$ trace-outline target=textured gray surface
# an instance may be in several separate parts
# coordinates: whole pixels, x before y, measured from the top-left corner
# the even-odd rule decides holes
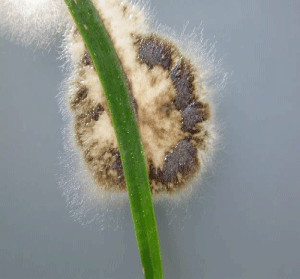
[[[226,149],[218,154],[216,170],[205,177],[204,191],[187,206],[179,207],[170,212],[170,207],[156,206],[165,278],[300,278],[300,236],[300,176],[299,172],[300,152],[299,140],[300,132],[300,78],[299,24],[300,10],[299,1],[170,1],[153,1],[159,22],[173,27],[180,33],[184,21],[189,20],[191,29],[203,22],[205,38],[217,42],[218,58],[225,56],[224,68],[233,74],[220,102],[219,112],[224,128],[223,143]],[[95,223],[92,227],[81,226],[70,217],[65,201],[58,189],[59,158],[62,147],[61,129],[63,125],[55,96],[63,79],[55,50],[44,54],[19,47],[0,39],[0,155],[0,222],[1,226],[0,243],[0,278],[141,278],[139,260],[128,205],[119,214],[118,229],[100,231]]]

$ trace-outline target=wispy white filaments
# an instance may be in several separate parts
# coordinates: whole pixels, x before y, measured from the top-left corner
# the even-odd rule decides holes
[[[18,43],[25,45],[31,45],[46,48],[54,39],[56,34],[62,31],[69,18],[67,8],[63,0],[0,0],[0,33],[3,34],[10,39]]]

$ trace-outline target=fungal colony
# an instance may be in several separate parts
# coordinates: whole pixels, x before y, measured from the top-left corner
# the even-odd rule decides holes
[[[172,36],[169,32],[152,23],[152,18],[143,1],[101,0],[92,0],[95,5],[112,41],[122,68],[132,103],[132,107],[138,124],[146,160],[151,191],[154,196],[170,198],[184,195],[194,177],[200,178],[206,168],[208,162],[212,157],[216,140],[215,117],[211,96],[212,91],[207,78],[213,76],[215,68],[213,61],[205,49],[197,52],[198,44],[190,44],[182,43],[182,39]],[[32,44],[37,46],[47,47],[53,39],[53,34],[64,30],[63,50],[62,57],[66,59],[70,74],[65,83],[65,89],[60,102],[63,115],[67,116],[69,128],[66,137],[66,151],[71,159],[65,164],[70,170],[67,182],[62,183],[68,200],[72,200],[75,205],[89,198],[80,198],[81,192],[86,190],[86,186],[77,186],[79,173],[84,173],[85,179],[92,185],[94,196],[98,193],[119,197],[126,192],[126,188],[118,146],[107,105],[99,79],[94,68],[92,60],[82,39],[63,0],[44,0],[40,1],[22,0],[2,0],[0,4],[0,32],[4,34],[10,32],[9,36],[26,45]],[[74,166],[75,161],[80,164],[81,170]]]
[[[169,39],[157,34],[151,30],[147,22],[146,15],[136,5],[126,2],[104,0],[95,2],[96,7],[108,31],[121,64],[128,87],[140,133],[146,160],[151,190],[153,194],[165,193],[170,194],[178,193],[185,189],[193,177],[201,172],[204,160],[211,151],[214,134],[212,127],[212,119],[209,99],[206,90],[202,85],[199,71],[190,59],[182,54],[176,45]],[[68,93],[68,100],[73,120],[72,125],[74,132],[76,146],[79,149],[85,165],[100,190],[117,193],[126,191],[126,187],[117,142],[102,89],[91,58],[77,29],[73,26],[67,40],[66,49],[74,67],[70,83],[70,89]]]

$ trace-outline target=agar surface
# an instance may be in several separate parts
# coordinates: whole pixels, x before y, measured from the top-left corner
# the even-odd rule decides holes
[[[186,189],[191,179],[203,171],[206,159],[211,155],[214,138],[212,119],[211,105],[205,87],[201,83],[201,73],[189,58],[184,56],[171,40],[152,32],[147,21],[147,17],[137,5],[125,2],[104,0],[94,2],[113,42],[117,54],[122,66],[124,76],[127,82],[145,154],[151,190],[153,194],[163,193],[168,194],[179,193]],[[118,193],[126,191],[126,187],[117,142],[100,82],[88,52],[77,29],[74,25],[67,37],[66,50],[74,68],[69,84],[68,99],[76,145],[80,152],[86,167],[96,184],[98,189],[113,193]]]

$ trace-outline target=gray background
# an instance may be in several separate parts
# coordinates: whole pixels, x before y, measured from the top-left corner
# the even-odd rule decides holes
[[[158,22],[174,27],[179,33],[185,21],[190,20],[189,30],[203,22],[205,38],[217,42],[218,58],[225,57],[223,68],[233,74],[224,90],[219,110],[224,129],[223,138],[224,150],[218,153],[215,170],[206,176],[202,186],[204,190],[187,205],[170,211],[169,207],[155,206],[160,238],[165,278],[300,278],[300,168],[300,124],[300,80],[299,37],[300,1],[193,1],[151,0],[152,6],[156,6]],[[119,228],[101,231],[97,225],[83,226],[71,218],[65,200],[58,188],[59,157],[63,149],[61,131],[63,124],[55,96],[64,77],[59,68],[61,62],[57,60],[57,49],[53,48],[49,54],[20,47],[0,38],[0,190],[0,278],[142,278],[141,271],[128,205],[120,212]]]

